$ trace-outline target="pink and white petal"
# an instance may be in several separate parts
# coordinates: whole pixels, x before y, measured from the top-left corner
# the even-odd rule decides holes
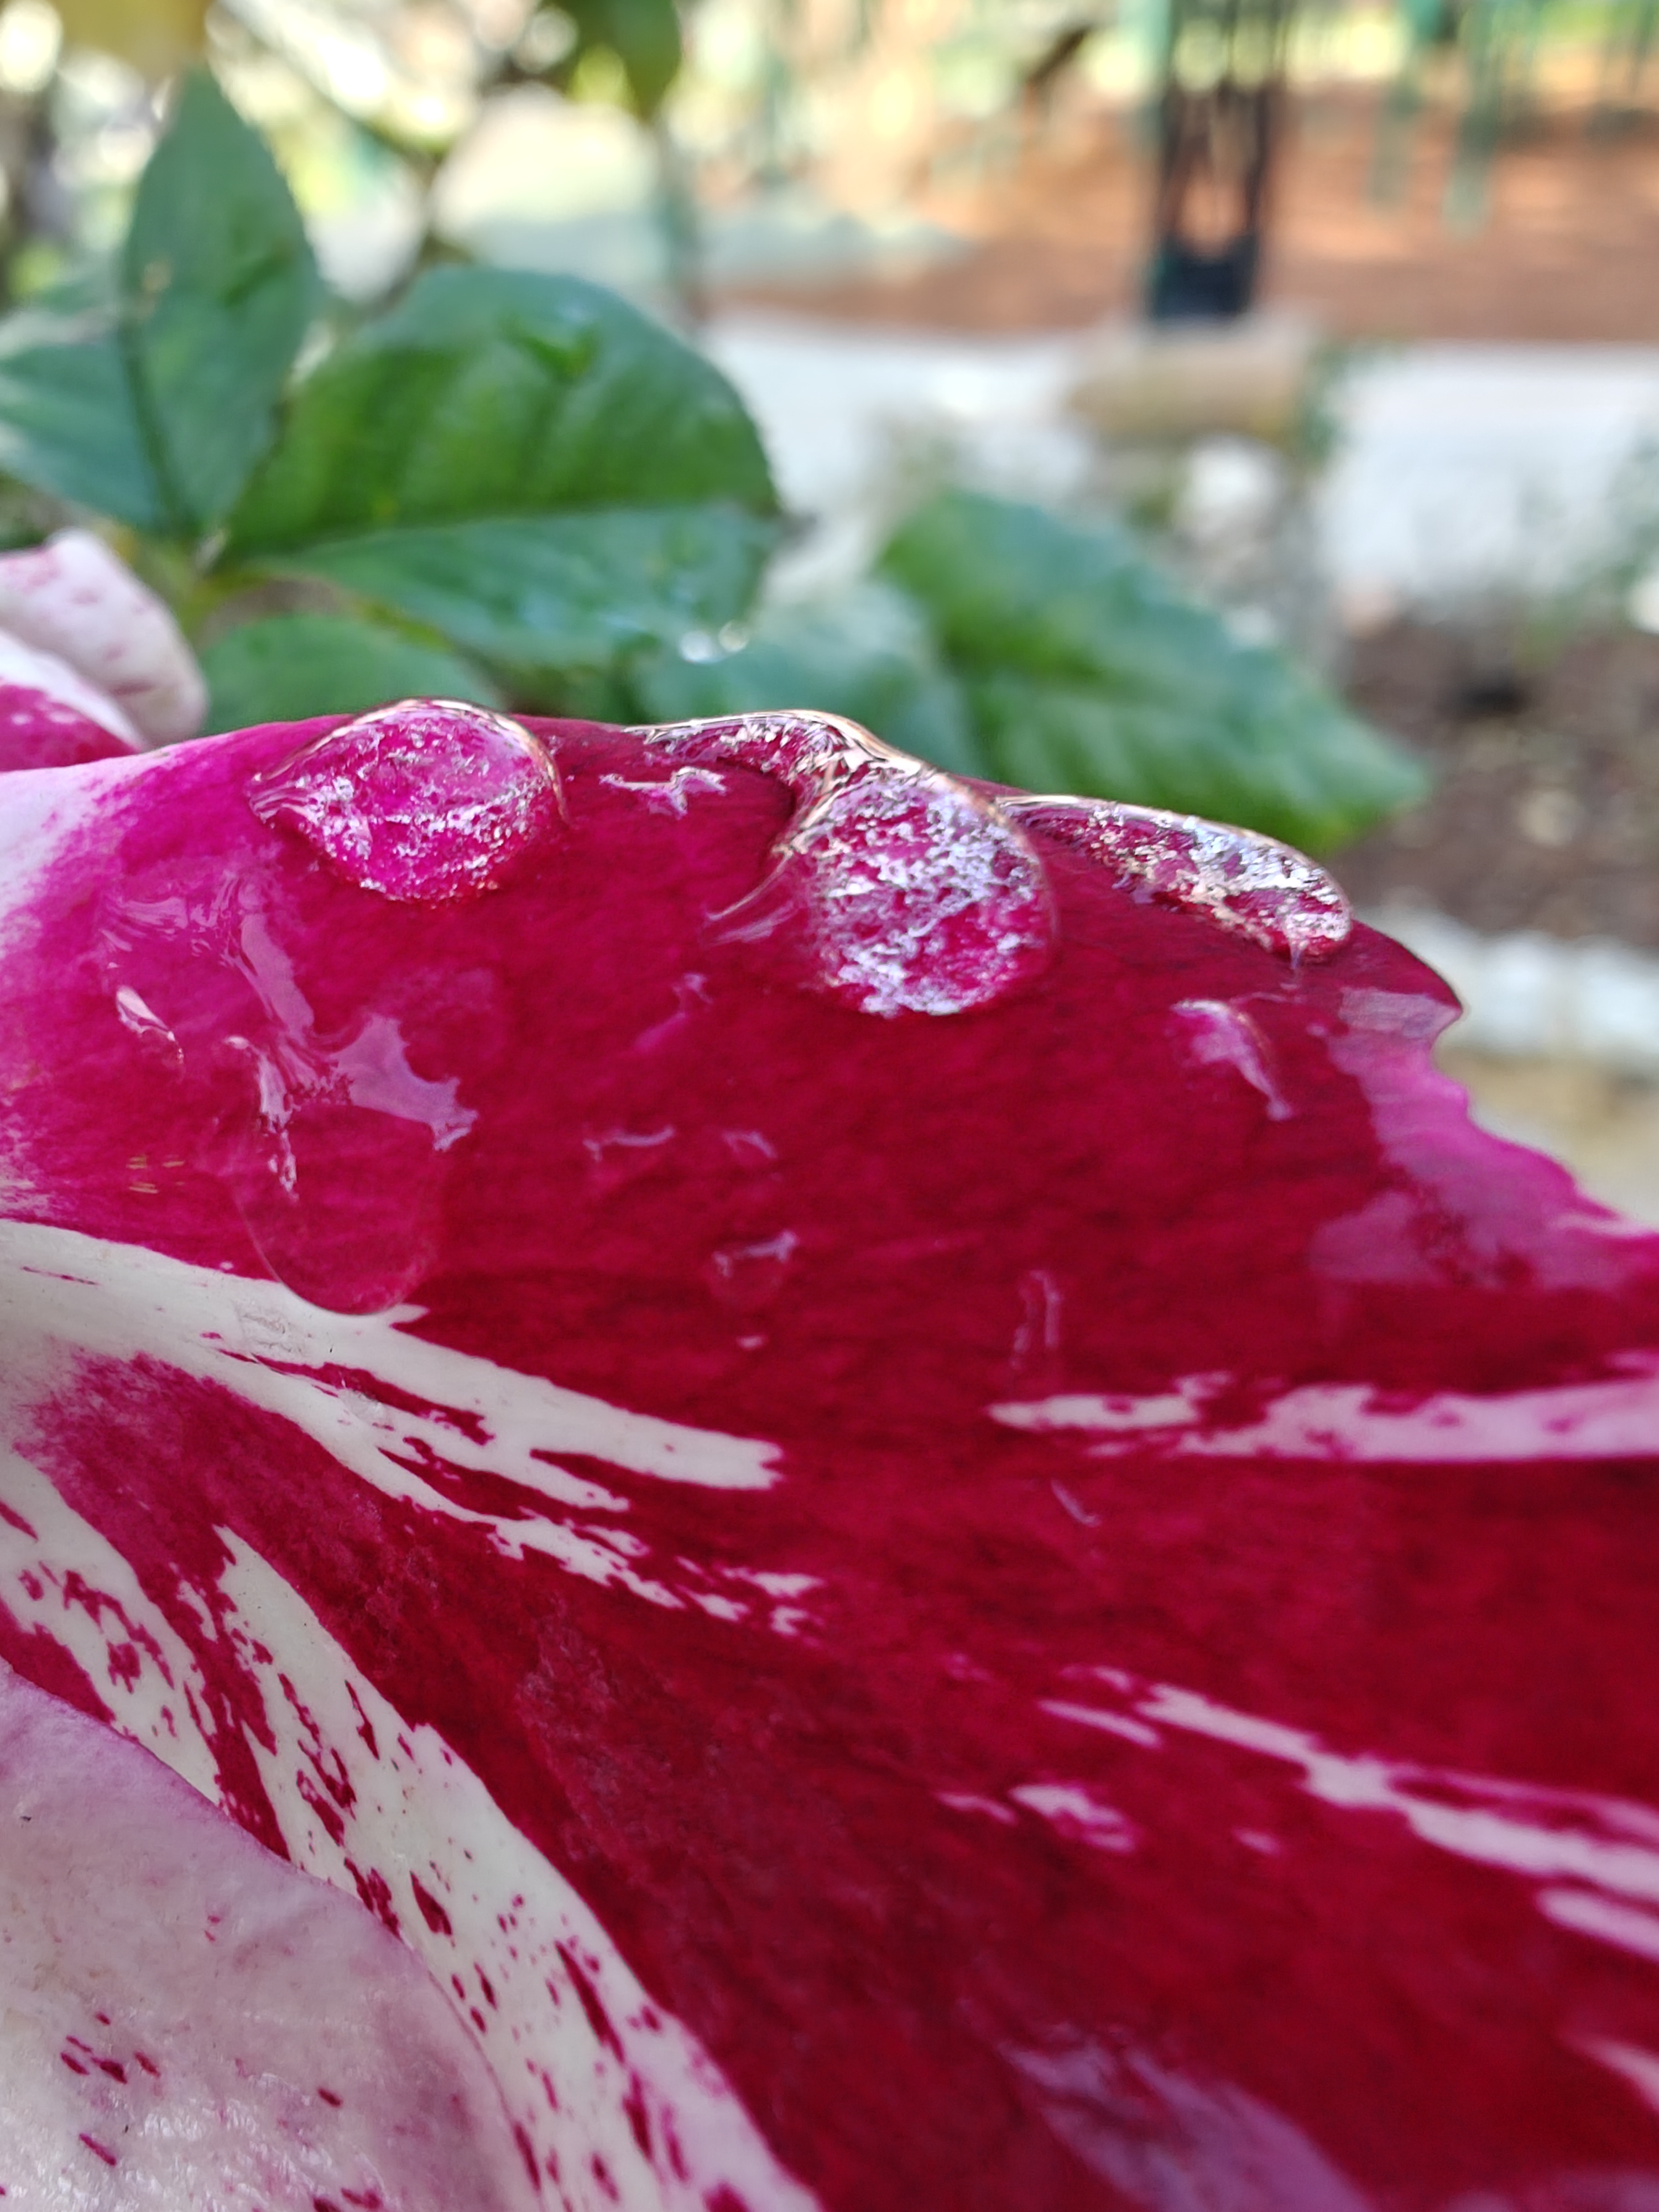
[[[28,645],[61,658],[119,705],[144,745],[163,744],[194,735],[200,730],[208,706],[205,684],[191,652],[167,605],[131,572],[100,538],[87,530],[70,528],[33,548],[0,556],[0,625]]]
[[[0,2184],[17,2200],[118,2212],[148,2207],[248,2203],[284,2212],[340,2203],[409,2212],[522,2212],[538,2202],[485,2063],[441,1990],[410,1953],[361,1905],[266,1851],[153,1757],[0,1665]]]
[[[75,665],[55,652],[23,641],[15,634],[0,626],[0,689],[40,694],[98,725],[136,750],[142,746],[141,735],[123,708]]]

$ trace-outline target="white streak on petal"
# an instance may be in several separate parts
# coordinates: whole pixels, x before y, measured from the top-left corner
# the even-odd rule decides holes
[[[12,1344],[54,1336],[88,1354],[129,1359],[145,1353],[233,1389],[248,1401],[295,1423],[358,1474],[393,1495],[407,1496],[418,1480],[388,1457],[418,1442],[459,1467],[494,1474],[550,1502],[615,1510],[622,1502],[535,1454],[568,1452],[603,1460],[640,1476],[715,1489],[763,1490],[777,1482],[778,1446],[638,1413],[407,1333],[422,1310],[410,1306],[373,1316],[339,1315],[313,1305],[282,1286],[198,1267],[153,1251],[33,1223],[0,1223],[0,1325]],[[323,1377],[330,1365],[356,1370],[440,1409],[431,1416],[380,1404]],[[482,1443],[463,1432],[476,1421],[488,1432]],[[442,1419],[444,1408],[470,1417],[465,1423]]]
[[[544,2165],[555,2148],[580,2212],[608,2212],[617,2201],[590,2181],[596,2153],[636,2212],[699,2212],[726,2187],[767,2212],[814,2212],[817,2200],[781,2170],[715,2064],[687,2029],[652,2001],[581,1896],[501,1813],[478,1778],[430,1727],[411,1727],[365,1678],[295,1589],[232,1531],[216,1532],[231,1560],[210,1595],[196,1591],[206,1632],[223,1639],[260,1703],[270,1741],[243,1730],[292,1858],[349,1894],[380,1883],[406,1940],[456,2002],[452,1974],[459,1971],[467,1996],[455,2002]],[[147,1745],[210,1800],[216,1796],[217,1759],[202,1674],[189,1650],[120,1556],[15,1452],[0,1464],[0,1496],[33,1533],[0,1518],[0,1598],[27,1626],[41,1626],[82,1662],[125,1732]],[[637,2084],[659,2156],[641,2154],[626,2106]],[[349,1790],[331,1794],[336,1836],[316,1814],[318,1772],[344,1778]],[[610,2021],[613,2042],[595,2033],[576,1973]],[[450,1925],[421,1910],[412,1879],[418,1879]],[[67,1603],[63,1592],[79,1575],[88,1596]],[[672,2138],[679,2145],[684,2172],[660,2153]],[[481,1969],[496,2000],[483,1998]],[[558,2098],[556,2118],[542,2075]]]
[[[1569,1888],[1551,1888],[1541,1892],[1537,1900],[1540,1911],[1554,1923],[1612,1946],[1659,1965],[1659,1914],[1612,1902],[1589,1891]],[[1655,2083],[1659,2086],[1659,2060],[1652,2060]]]
[[[1083,1843],[1091,1848],[1115,1853],[1128,1853],[1136,1848],[1136,1837],[1131,1824],[1116,1809],[1098,1801],[1083,1784],[1053,1783],[1024,1784],[1009,1790],[1010,1798],[1044,1820],[1066,1839]]]
[[[1659,2113],[1659,2056],[1641,2047],[1611,2039],[1588,2036],[1571,2039],[1573,2047],[1619,2075],[1653,2112]]]
[[[1409,1406],[1366,1383],[1329,1382],[1304,1385],[1274,1400],[1258,1419],[1234,1426],[1203,1425],[1202,1403],[1213,1392],[1211,1377],[1187,1377],[1172,1390],[1146,1396],[1079,1394],[994,1405],[986,1410],[1000,1425],[1032,1433],[1077,1431],[1111,1439],[1094,1448],[1103,1455],[1151,1446],[1177,1455],[1327,1460],[1334,1462],[1465,1463],[1546,1459],[1578,1461],[1650,1455],[1659,1434],[1659,1354],[1629,1354],[1619,1363],[1626,1371],[1596,1382],[1481,1395],[1454,1391],[1431,1392]]]
[[[295,1861],[344,1889],[355,1887],[351,1868],[386,1879],[407,1939],[444,1983],[457,1970],[471,1992],[482,1966],[495,1995],[481,2040],[514,2112],[543,2155],[557,2146],[561,2173],[597,2212],[615,2204],[587,2181],[598,2152],[629,2206],[699,2212],[725,2188],[766,2212],[813,2212],[817,2200],[782,2171],[717,2068],[686,2028],[651,1999],[582,1897],[500,1811],[479,1779],[430,1727],[408,1727],[276,1571],[233,1535],[221,1532],[233,1560],[221,1580],[247,1671],[259,1681],[276,1749],[249,1741]],[[311,1728],[343,1766],[355,1793],[337,1842],[317,1820],[296,1782],[317,1752]],[[678,2176],[670,2158],[642,2155],[624,2106],[633,2082],[641,2088],[651,2143],[678,2140],[687,2172]],[[434,1930],[414,1905],[411,1873],[441,1904],[453,1933]],[[573,1960],[610,2024],[615,2045],[595,2035],[572,1972]],[[531,2055],[550,2072],[560,2109],[556,2118],[526,2063]],[[362,1730],[371,1727],[380,1754],[369,1753]]]
[[[1144,1748],[1159,1748],[1162,1741],[1156,1730],[1144,1722],[1103,1710],[1057,1700],[1040,1700],[1038,1709],[1049,1716],[1117,1735]]]

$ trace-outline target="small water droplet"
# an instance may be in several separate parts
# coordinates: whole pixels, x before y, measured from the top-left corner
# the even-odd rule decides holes
[[[1158,903],[1206,915],[1220,926],[1297,962],[1327,957],[1346,943],[1352,928],[1352,909],[1339,885],[1318,866],[1295,849],[1258,833],[1166,811],[1105,800],[1042,797],[1006,802],[1006,811],[1026,827],[1043,836],[1076,847],[1113,869],[1118,879]]]
[[[1268,1117],[1275,1121],[1289,1118],[1294,1110],[1284,1097],[1276,1079],[1273,1054],[1261,1029],[1245,1007],[1230,1001],[1194,999],[1178,1001],[1172,1011],[1187,1028],[1192,1059],[1202,1065],[1230,1065],[1267,1103]]]
[[[675,768],[665,779],[652,781],[632,780],[616,775],[602,775],[599,781],[606,787],[635,794],[649,811],[684,817],[693,795],[702,792],[722,796],[726,788],[725,779],[716,771],[694,766]]]
[[[115,1010],[124,1027],[147,1046],[166,1064],[176,1069],[183,1069],[183,1054],[176,1035],[131,985],[122,984],[114,994]]]
[[[755,892],[717,919],[723,941],[761,941],[786,928],[806,945],[812,984],[866,1012],[952,1014],[989,1004],[1043,968],[1052,952],[1053,916],[1046,877],[1035,851],[999,805],[953,778],[892,750],[855,725],[835,717],[782,713],[641,732],[650,744],[685,759],[732,761],[779,778],[801,804],[774,854],[775,865]]]
[[[252,778],[249,803],[263,823],[296,831],[349,881],[393,900],[430,902],[469,897],[501,885],[527,855],[556,832],[562,811],[557,772],[547,747],[518,723],[469,704],[439,700],[409,700],[367,714],[302,746],[288,759]]]
[[[800,1240],[793,1231],[785,1231],[769,1239],[715,1250],[704,1271],[705,1280],[720,1303],[741,1313],[754,1310],[771,1304],[781,1292]]]

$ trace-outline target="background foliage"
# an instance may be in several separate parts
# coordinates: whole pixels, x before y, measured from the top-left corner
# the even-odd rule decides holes
[[[35,493],[119,526],[123,550],[167,595],[203,656],[216,727],[355,708],[404,694],[443,693],[534,710],[653,720],[778,704],[842,710],[941,764],[1011,781],[1121,796],[1250,823],[1316,847],[1338,841],[1419,793],[1416,769],[1278,654],[1236,643],[1219,618],[1181,596],[1122,535],[976,495],[944,493],[902,523],[871,580],[817,606],[771,606],[763,585],[783,522],[757,434],[731,384],[689,346],[624,301],[577,279],[455,265],[426,269],[387,310],[351,324],[331,318],[303,225],[270,153],[204,71],[183,78],[118,250],[102,270],[40,296],[0,325],[0,465]]]

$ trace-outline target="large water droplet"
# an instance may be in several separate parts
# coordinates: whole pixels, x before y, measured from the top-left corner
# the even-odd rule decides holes
[[[1204,914],[1220,926],[1296,961],[1328,957],[1346,943],[1352,927],[1352,906],[1340,887],[1319,866],[1290,847],[1257,833],[1186,816],[1107,800],[1041,797],[1006,802],[1006,811],[1030,830],[1085,852],[1115,871],[1117,878],[1158,903]]]
[[[809,872],[813,927],[825,986],[869,1012],[951,1014],[993,1000],[1047,959],[1051,927],[1046,886],[1038,864],[997,816],[942,777],[872,779],[844,786],[808,812],[790,840],[791,857]]]
[[[953,778],[889,749],[855,725],[838,718],[786,712],[643,732],[649,743],[684,759],[737,762],[779,778],[801,804],[774,853],[775,866],[754,894],[720,919],[722,936],[759,939],[787,927],[805,939],[812,983],[865,1012],[952,1014],[991,1003],[1045,966],[1052,949],[1054,917],[1045,875],[1035,851],[999,805]]]
[[[363,715],[302,746],[288,759],[252,778],[249,803],[262,822],[295,830],[351,882],[396,901],[439,902],[469,897],[501,884],[560,825],[561,798],[556,771],[548,748],[520,724],[472,705],[440,700],[409,700]]]

